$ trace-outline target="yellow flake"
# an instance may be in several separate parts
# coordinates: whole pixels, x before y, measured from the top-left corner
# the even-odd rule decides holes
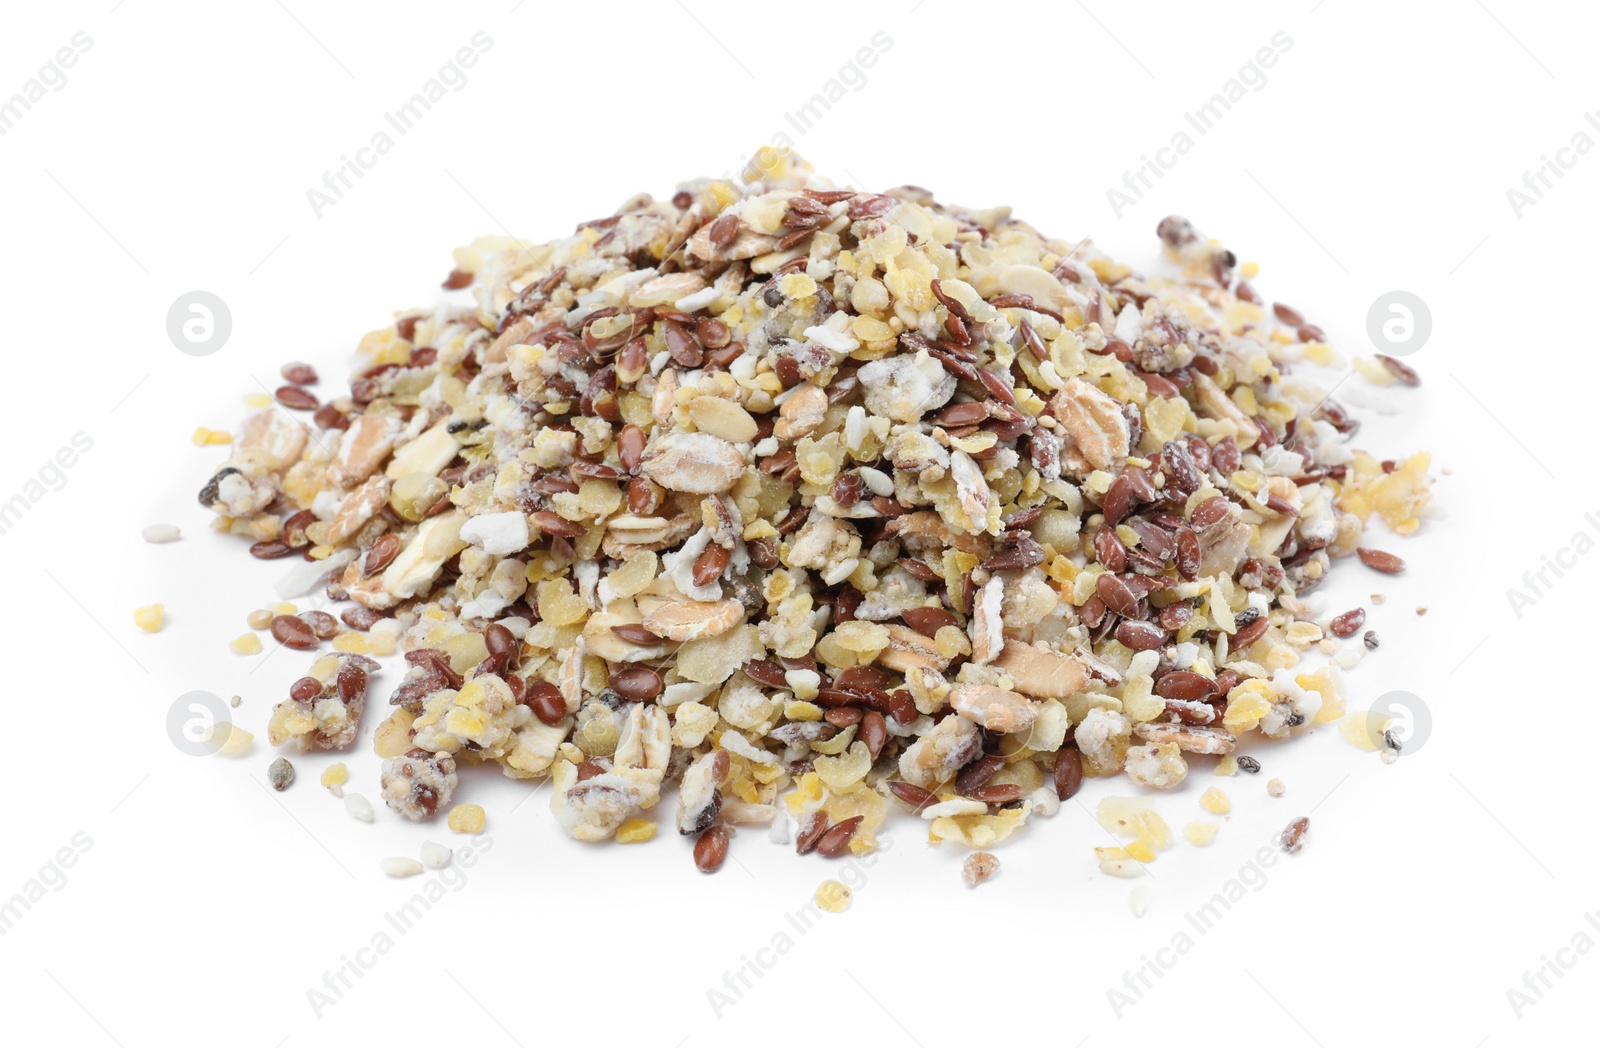
[[[1154,810],[1141,812],[1135,819],[1138,830],[1138,840],[1148,845],[1157,851],[1165,850],[1171,846],[1172,836],[1169,826]]]
[[[465,833],[479,833],[486,823],[486,813],[481,806],[474,804],[461,804],[452,807],[447,816],[447,825],[453,831]]]
[[[1353,368],[1374,385],[1383,386],[1391,385],[1395,380],[1394,374],[1380,362],[1374,358],[1363,356],[1357,356],[1353,362]]]
[[[812,722],[821,720],[824,714],[822,708],[810,702],[796,701],[790,701],[785,704],[784,715],[787,720],[801,722]]]
[[[1113,284],[1129,276],[1132,272],[1131,268],[1125,264],[1116,262],[1104,257],[1097,257],[1089,260],[1089,266],[1104,283]]]
[[[410,735],[416,715],[402,707],[397,707],[377,728],[374,737],[374,752],[381,757],[390,757],[402,754],[411,748]]]
[[[938,628],[934,637],[935,646],[941,656],[947,659],[953,659],[959,655],[970,655],[972,651],[970,640],[965,632],[955,625],[949,625]]]
[[[253,393],[245,395],[243,401],[246,407],[255,410],[259,410],[271,407],[274,401],[272,396],[265,393]]]
[[[618,829],[614,838],[620,844],[641,843],[653,838],[658,828],[655,822],[641,818],[635,818],[626,821]]]
[[[1225,728],[1236,735],[1255,729],[1261,719],[1270,709],[1270,703],[1264,695],[1254,690],[1243,690],[1247,685],[1241,685],[1230,694],[1224,715],[1223,722]],[[1260,682],[1251,681],[1246,684],[1255,684]]]
[[[352,631],[340,632],[333,638],[332,646],[336,651],[359,654],[368,654],[370,649],[367,637],[360,633]]]
[[[831,635],[847,650],[857,653],[864,664],[872,661],[889,643],[889,631],[885,626],[879,623],[862,620],[853,620],[838,624]]]
[[[210,726],[206,731],[206,739],[218,741],[219,745],[215,752],[219,755],[229,757],[239,757],[248,753],[254,738],[252,733],[228,722],[222,722]]]
[[[1102,799],[1096,807],[1096,818],[1104,828],[1113,833],[1121,835],[1137,835],[1141,829],[1143,816],[1152,811],[1152,801],[1142,797],[1121,797],[1111,796]]]
[[[1339,720],[1338,729],[1341,736],[1346,741],[1357,748],[1367,752],[1377,751],[1382,745],[1382,736],[1387,724],[1382,716],[1371,711],[1352,711]]]
[[[1322,629],[1314,623],[1297,621],[1289,624],[1285,630],[1285,638],[1289,643],[1299,647],[1307,647],[1321,639],[1322,635]]]
[[[320,777],[320,784],[325,787],[336,787],[343,786],[349,779],[348,767],[342,762],[336,762],[323,771]]]
[[[849,887],[836,880],[827,880],[820,884],[814,895],[814,901],[819,908],[829,913],[840,913],[848,909],[852,900],[852,893]]]
[[[1221,815],[1228,814],[1231,810],[1231,802],[1225,793],[1218,788],[1214,786],[1206,789],[1200,799],[1201,807],[1212,814]]]
[[[1207,822],[1196,821],[1186,825],[1183,832],[1186,839],[1193,845],[1197,847],[1204,847],[1212,843],[1219,829],[1218,824]]]
[[[258,636],[253,633],[247,633],[239,636],[230,641],[228,647],[233,653],[241,655],[253,655],[262,652],[262,644]]]
[[[805,298],[815,295],[817,290],[817,284],[812,278],[803,273],[789,273],[781,279],[779,285],[780,290],[786,298],[796,300]]]
[[[585,620],[588,610],[586,602],[574,591],[565,579],[554,579],[538,583],[536,588],[538,612],[543,620],[557,626],[572,625]]]
[[[160,631],[165,623],[164,607],[160,602],[138,608],[133,613],[134,622],[140,629],[148,633],[154,633]]]
[[[1130,843],[1123,848],[1124,854],[1128,857],[1140,862],[1152,862],[1155,858],[1155,852],[1151,845],[1141,838]]]
[[[857,316],[852,323],[852,332],[857,339],[865,343],[878,342],[895,338],[895,332],[887,323],[869,316]]]
[[[202,426],[196,428],[191,438],[192,442],[197,446],[224,445],[233,443],[231,434],[225,431],[213,430]]]
[[[1305,345],[1304,350],[1307,359],[1321,366],[1332,366],[1336,361],[1336,355],[1330,346],[1321,342],[1313,342]]]

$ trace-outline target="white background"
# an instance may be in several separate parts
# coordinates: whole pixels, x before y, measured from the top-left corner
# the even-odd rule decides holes
[[[1592,262],[1599,160],[1585,156],[1519,218],[1506,192],[1587,124],[1596,22],[1577,5],[1534,2],[1037,4],[630,4],[159,2],[15,4],[0,37],[0,98],[10,96],[81,29],[93,46],[0,141],[8,379],[0,501],[17,493],[79,431],[94,445],[0,542],[12,594],[5,610],[6,790],[0,901],[23,889],[77,832],[93,843],[0,941],[0,1004],[12,1043],[247,1046],[367,1044],[390,1034],[418,1043],[540,1044],[583,1036],[640,1045],[787,1043],[836,1033],[862,1043],[944,1045],[998,1036],[1073,1047],[1186,1035],[1201,1044],[1574,1044],[1600,982],[1600,957],[1563,951],[1600,903],[1592,873],[1600,856],[1586,811],[1594,759],[1589,623],[1600,558],[1583,558],[1518,617],[1505,594],[1594,523]],[[642,847],[581,847],[559,834],[542,798],[490,773],[464,775],[460,796],[487,806],[492,848],[412,931],[400,936],[383,919],[423,884],[382,878],[377,863],[432,839],[463,844],[441,826],[355,823],[315,782],[330,757],[296,759],[301,779],[282,796],[264,789],[265,739],[243,760],[184,757],[167,738],[167,708],[186,690],[243,695],[238,722],[256,733],[305,660],[294,652],[240,659],[225,650],[281,569],[210,533],[193,494],[224,455],[188,443],[197,424],[231,429],[283,360],[308,358],[336,379],[360,335],[403,307],[434,302],[453,247],[482,232],[552,238],[643,189],[668,195],[679,178],[724,172],[785,129],[821,171],[872,190],[912,181],[974,207],[1006,203],[1047,232],[1096,241],[1136,266],[1154,262],[1156,221],[1178,211],[1264,269],[1255,286],[1306,311],[1346,353],[1365,352],[1368,304],[1397,287],[1422,295],[1434,315],[1421,390],[1376,395],[1350,379],[1340,398],[1369,405],[1357,443],[1384,457],[1433,450],[1438,509],[1416,538],[1374,537],[1412,564],[1395,580],[1347,563],[1315,599],[1329,614],[1363,602],[1385,646],[1350,676],[1353,709],[1397,689],[1420,696],[1433,717],[1427,742],[1388,767],[1322,728],[1290,744],[1256,748],[1268,772],[1224,781],[1200,772],[1158,807],[1180,829],[1214,780],[1236,806],[1209,850],[1177,844],[1137,883],[1100,876],[1089,849],[1109,842],[1087,810],[1127,783],[1098,783],[1001,852],[1001,876],[974,892],[959,883],[960,850],[930,848],[905,818],[844,913],[801,933],[785,921],[837,867],[744,833],[719,876],[701,877],[676,834]],[[494,48],[342,201],[316,218],[305,194],[481,29]],[[1105,195],[1281,29],[1293,49],[1147,196],[1118,217]],[[1293,817],[1313,812],[1312,839],[1202,936],[1185,920]],[[165,335],[168,305],[195,288],[221,295],[233,314],[229,344],[203,359],[180,354]],[[894,42],[866,78],[804,136],[784,122],[880,29]],[[396,942],[337,1003],[316,1015],[306,993],[385,930]],[[1558,956],[1573,967],[1519,1017],[1506,991]],[[1136,1004],[1115,1010],[1107,994],[1150,957],[1170,966]],[[746,962],[764,976],[719,1016],[706,993]],[[160,599],[172,620],[159,636],[138,633],[131,609]],[[368,736],[350,758],[356,789],[377,796]],[[147,546],[138,531],[155,520],[183,527],[180,544]],[[1126,905],[1135,883],[1152,893],[1142,919]],[[394,683],[379,677],[368,734]],[[1287,780],[1287,798],[1265,796],[1270,774]],[[1185,931],[1193,949],[1159,954]]]

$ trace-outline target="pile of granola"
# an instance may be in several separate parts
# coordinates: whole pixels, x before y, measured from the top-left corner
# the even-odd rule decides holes
[[[349,602],[343,633],[325,612],[273,618],[272,634],[295,648],[334,642],[271,715],[271,741],[304,749],[347,749],[356,737],[373,659],[399,644],[408,667],[377,735],[384,801],[404,817],[427,820],[450,806],[460,762],[495,762],[512,778],[550,781],[555,818],[578,840],[646,839],[665,789],[677,787],[675,824],[704,870],[723,863],[732,827],[797,822],[799,851],[869,852],[893,805],[921,814],[932,838],[987,849],[1076,791],[1084,777],[1122,774],[1151,790],[1176,787],[1199,759],[1228,757],[1248,731],[1275,738],[1342,716],[1340,673],[1363,649],[1336,643],[1300,597],[1357,548],[1372,513],[1406,535],[1428,500],[1427,455],[1386,463],[1350,447],[1351,417],[1289,366],[1329,354],[1320,332],[1286,307],[1268,311],[1225,250],[1174,216],[1158,227],[1173,278],[1144,277],[1091,245],[1046,238],[1008,212],[943,206],[915,186],[879,194],[837,189],[796,164],[752,184],[692,181],[666,201],[644,195],[544,246],[486,237],[458,251],[447,288],[471,288],[476,303],[410,311],[364,338],[350,391],[323,403],[288,368],[278,407],[252,415],[200,500],[262,557],[303,556],[296,578]],[[1399,557],[1368,550],[1372,567],[1400,571]]]

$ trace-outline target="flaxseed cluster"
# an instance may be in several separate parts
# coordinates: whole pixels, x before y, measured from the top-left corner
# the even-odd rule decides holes
[[[931,838],[987,848],[1076,790],[1084,776],[1126,775],[1147,789],[1177,786],[1197,756],[1227,757],[1246,731],[1277,737],[1342,715],[1338,658],[1299,670],[1304,653],[1337,649],[1300,596],[1357,547],[1371,513],[1408,534],[1427,500],[1426,456],[1384,464],[1345,443],[1355,427],[1344,411],[1288,367],[1328,349],[1291,309],[1265,310],[1227,252],[1175,217],[1158,229],[1175,278],[1145,278],[1087,244],[1046,238],[1004,210],[942,206],[915,186],[877,194],[835,189],[788,165],[757,183],[691,182],[668,201],[644,196],[548,245],[489,237],[459,251],[448,287],[471,287],[476,303],[409,312],[364,338],[350,393],[323,403],[300,384],[278,397],[312,421],[275,409],[252,415],[200,499],[262,556],[301,555],[347,610],[349,632],[291,615],[272,632],[294,648],[334,642],[271,717],[274,744],[339,750],[354,742],[381,628],[396,632],[408,667],[377,736],[384,801],[408,818],[428,819],[450,804],[460,762],[495,762],[512,778],[551,781],[554,816],[579,840],[638,839],[667,787],[677,787],[675,823],[707,870],[726,857],[729,826],[799,822],[798,849],[832,855],[871,850],[892,802],[928,819]]]

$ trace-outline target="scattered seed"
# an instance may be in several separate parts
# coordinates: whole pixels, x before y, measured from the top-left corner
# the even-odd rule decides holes
[[[897,780],[889,783],[890,790],[898,799],[910,807],[913,813],[920,814],[923,809],[939,802],[937,796],[930,792],[911,783]]]
[[[269,765],[268,774],[268,780],[273,789],[280,792],[288,788],[295,778],[295,771],[291,763],[285,758],[279,757]]]
[[[1125,646],[1136,651],[1157,650],[1167,642],[1167,632],[1156,625],[1144,621],[1128,619],[1118,624],[1115,631],[1116,640]]]
[[[403,878],[412,876],[422,873],[425,865],[414,859],[399,857],[392,857],[381,860],[380,869],[387,875],[394,878]]]
[[[309,610],[300,614],[300,618],[304,620],[311,629],[315,637],[322,639],[328,639],[336,635],[338,631],[338,623],[331,614],[318,610]]]
[[[1000,860],[992,854],[985,852],[974,852],[965,859],[962,869],[962,878],[969,888],[974,888],[991,879],[999,872]]]
[[[1309,817],[1301,817],[1290,823],[1281,834],[1280,839],[1281,845],[1286,852],[1292,854],[1298,853],[1302,849],[1305,836],[1309,828]]]
[[[1174,670],[1165,674],[1156,681],[1155,692],[1162,698],[1191,701],[1198,701],[1209,697],[1214,694],[1216,686],[1214,681],[1198,673],[1187,670]]]
[[[737,215],[730,213],[724,213],[711,223],[708,229],[708,233],[711,245],[719,251],[727,249],[738,237],[740,223]]]
[[[252,544],[249,548],[250,555],[259,559],[276,559],[287,556],[294,552],[293,548],[283,541],[274,539],[275,540],[265,540]]]
[[[401,544],[399,537],[391,533],[380,536],[367,550],[363,557],[361,570],[363,578],[369,578],[380,573],[390,565],[400,552]]]
[[[695,864],[702,872],[709,873],[717,871],[725,862],[729,846],[729,838],[726,830],[720,826],[712,826],[703,832],[694,844],[693,853]]]
[[[1335,637],[1346,638],[1351,636],[1360,630],[1366,619],[1366,611],[1362,608],[1356,608],[1336,616],[1330,624],[1330,631]]]
[[[816,852],[827,857],[836,857],[846,852],[855,833],[864,820],[864,816],[853,816],[838,823],[827,830],[816,843]]]
[[[955,615],[946,609],[935,607],[917,607],[902,612],[902,617],[908,626],[927,637],[934,637],[942,627],[959,625],[959,621]]]
[[[559,724],[568,716],[567,703],[556,685],[548,681],[540,679],[529,683],[522,701],[531,708],[535,715],[544,724],[554,726]]]
[[[1364,564],[1373,569],[1388,574],[1396,574],[1402,572],[1406,565],[1400,557],[1388,552],[1363,547],[1357,549],[1357,555]]]
[[[655,698],[663,691],[663,681],[661,675],[654,670],[644,666],[634,666],[611,675],[609,683],[611,689],[623,698],[631,702],[645,702]]]
[[[292,385],[286,385],[277,389],[274,394],[276,400],[282,405],[293,410],[301,410],[314,411],[319,408],[320,403],[315,395],[301,387]]]
[[[1403,384],[1414,387],[1420,385],[1420,376],[1413,368],[1392,356],[1379,353],[1376,357],[1390,373]]]
[[[307,363],[297,361],[284,364],[280,370],[280,375],[286,382],[301,386],[315,384],[319,381],[318,373],[313,366]]]
[[[1053,781],[1057,797],[1062,801],[1066,801],[1075,795],[1081,788],[1084,777],[1081,758],[1079,752],[1075,747],[1067,746],[1059,751],[1054,764]]]
[[[968,795],[971,799],[990,804],[1005,804],[1021,799],[1023,795],[1023,788],[1019,785],[1014,783],[1004,784],[988,785],[972,789]]]
[[[310,650],[318,647],[318,640],[311,626],[302,618],[292,615],[276,615],[269,626],[272,636],[286,647],[303,650]]]
[[[153,524],[145,527],[142,531],[142,537],[146,542],[156,544],[167,543],[175,541],[180,537],[179,527],[168,524]]]
[[[808,854],[816,849],[820,841],[830,828],[830,822],[826,814],[819,810],[811,814],[803,824],[796,838],[796,852],[800,855]]]
[[[692,580],[696,586],[706,586],[720,578],[732,557],[728,548],[713,543],[706,548],[695,561],[692,570]]]
[[[521,644],[508,628],[498,623],[493,623],[484,630],[485,645],[490,655],[500,659],[505,666],[513,665],[520,653]]]
[[[1252,645],[1264,635],[1270,624],[1266,616],[1258,616],[1257,618],[1238,629],[1233,638],[1231,646],[1233,650],[1242,651]]]
[[[425,841],[421,847],[420,856],[422,864],[429,869],[441,869],[449,864],[453,855],[452,849],[431,841]]]

